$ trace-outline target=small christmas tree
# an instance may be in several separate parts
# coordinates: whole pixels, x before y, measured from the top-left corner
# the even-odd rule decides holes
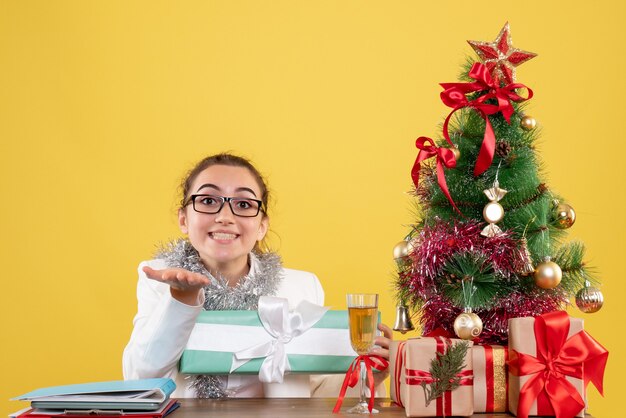
[[[564,308],[574,294],[582,310],[588,312],[598,310],[602,303],[602,293],[591,285],[594,280],[583,260],[585,247],[579,242],[563,243],[565,231],[575,222],[575,212],[559,195],[541,180],[535,144],[539,131],[533,118],[523,113],[526,104],[533,94],[531,89],[515,81],[515,67],[537,55],[513,47],[507,22],[494,42],[468,41],[483,62],[466,62],[460,83],[442,83],[441,100],[453,109],[444,122],[442,136],[436,141],[421,136],[416,143],[419,153],[412,172],[419,218],[408,235],[393,251],[399,268],[396,284],[398,300],[419,313],[423,334],[441,333],[485,343],[506,343],[508,318],[534,316]]]

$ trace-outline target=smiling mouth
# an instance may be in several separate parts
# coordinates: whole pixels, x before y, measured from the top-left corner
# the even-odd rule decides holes
[[[237,238],[238,236],[239,235],[230,233],[214,232],[210,232],[209,235],[212,238],[216,240],[233,240]]]

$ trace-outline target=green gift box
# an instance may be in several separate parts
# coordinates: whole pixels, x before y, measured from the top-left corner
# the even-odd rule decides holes
[[[301,319],[297,307],[295,313],[286,312],[286,300],[262,297],[259,303],[259,311],[204,311],[199,315],[187,345],[181,358],[179,368],[181,372],[189,374],[209,374],[222,375],[231,373],[242,374],[261,374],[261,381],[276,381],[276,379],[263,380],[263,367],[280,369],[276,364],[282,361],[287,363],[282,372],[309,374],[344,374],[357,355],[351,346],[348,322],[348,312],[344,310],[330,310],[307,302],[304,311],[317,310],[317,317],[308,320],[307,330],[288,333],[278,332],[262,320],[262,300],[268,300],[272,303],[284,300],[283,313],[276,317],[274,309],[274,321],[278,328],[291,328],[294,323],[307,322]],[[244,353],[244,361],[237,357]]]

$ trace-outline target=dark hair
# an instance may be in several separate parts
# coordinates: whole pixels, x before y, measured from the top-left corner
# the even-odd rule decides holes
[[[180,204],[180,208],[183,209],[189,197],[189,191],[192,184],[200,173],[210,166],[219,165],[247,168],[257,182],[261,192],[261,199],[263,203],[264,213],[265,215],[267,210],[269,201],[269,190],[263,177],[248,159],[228,153],[220,153],[205,158],[197,163],[188,173],[182,181],[180,186],[182,193]]]

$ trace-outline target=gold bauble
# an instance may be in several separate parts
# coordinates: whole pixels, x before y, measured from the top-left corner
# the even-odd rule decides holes
[[[577,293],[575,298],[576,304],[581,311],[585,313],[594,313],[601,309],[603,305],[603,296],[602,292],[598,289],[590,286],[586,286]]]
[[[560,267],[555,263],[546,258],[543,262],[539,263],[536,268],[534,274],[535,284],[539,287],[543,289],[553,289],[557,287],[561,281],[562,277],[562,271]]]
[[[409,255],[413,248],[412,243],[411,245],[410,241],[403,240],[396,244],[393,249],[393,256],[395,260],[401,260],[405,258]]]
[[[525,116],[521,118],[520,125],[522,129],[529,131],[535,128],[536,126],[536,121],[533,117],[529,116]]]
[[[463,312],[455,319],[454,324],[454,330],[456,335],[460,338],[466,340],[471,340],[479,336],[482,331],[483,327],[483,323],[479,316],[472,312]]]
[[[483,210],[483,216],[486,221],[490,223],[494,224],[498,222],[503,218],[504,214],[504,210],[502,206],[498,202],[492,201],[485,206]]]
[[[574,224],[576,219],[576,215],[574,210],[569,204],[561,203],[556,206],[555,213],[555,226],[560,229],[565,229],[570,228]]]
[[[452,147],[451,149],[455,158],[456,162],[457,160],[457,163],[461,156],[461,154],[460,150],[456,147]]]

